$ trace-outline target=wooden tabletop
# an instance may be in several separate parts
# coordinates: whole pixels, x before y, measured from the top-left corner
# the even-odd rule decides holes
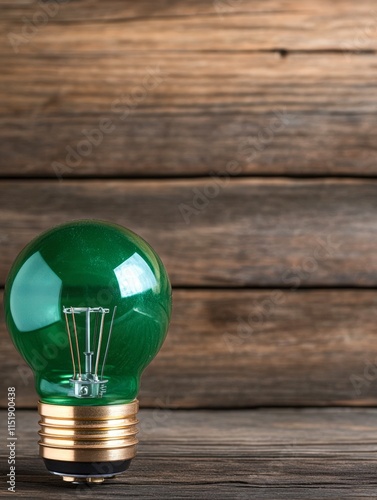
[[[16,497],[39,499],[45,495],[53,499],[110,498],[122,497],[152,499],[282,499],[377,498],[376,457],[377,439],[375,431],[377,409],[306,408],[301,409],[209,410],[171,410],[165,409],[141,410],[140,415],[140,443],[137,457],[126,473],[101,485],[71,485],[48,473],[38,455],[37,439],[38,421],[37,411],[27,410],[17,412]],[[1,475],[8,473],[5,457],[5,440],[4,436],[1,460]],[[11,498],[3,484],[0,493],[0,497]],[[4,411],[0,422],[4,426],[6,419]]]

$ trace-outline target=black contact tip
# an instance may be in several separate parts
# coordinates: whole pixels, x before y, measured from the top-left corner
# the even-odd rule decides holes
[[[102,477],[104,478],[113,476],[121,473],[125,471],[129,468],[132,459],[126,460],[99,462],[69,462],[43,458],[46,467],[49,472],[63,476],[67,476],[87,478],[94,477]]]

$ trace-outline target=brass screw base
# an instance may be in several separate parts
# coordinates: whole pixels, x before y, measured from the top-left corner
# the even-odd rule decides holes
[[[41,457],[50,460],[68,463],[88,463],[92,464],[117,462],[131,460],[136,454],[136,446],[138,441],[136,435],[138,431],[136,427],[137,422],[138,400],[126,404],[102,406],[71,406],[55,405],[39,402],[38,406],[41,419],[39,423],[41,427],[39,432],[40,438],[39,444]],[[56,472],[54,473],[61,475],[66,482],[86,481],[96,483],[102,482],[105,477],[110,477],[114,475],[109,471],[105,474],[98,473],[85,475],[81,473],[73,475]]]

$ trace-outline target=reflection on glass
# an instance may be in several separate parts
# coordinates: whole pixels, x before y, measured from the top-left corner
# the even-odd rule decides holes
[[[16,326],[20,332],[29,332],[43,328],[60,320],[61,315],[59,305],[59,300],[62,287],[62,281],[52,270],[45,261],[39,251],[33,254],[23,265],[15,277],[10,296],[10,309]],[[40,310],[40,304],[44,305],[45,311],[41,315]]]
[[[114,271],[119,285],[121,297],[123,298],[132,296],[144,292],[148,290],[152,290],[158,286],[157,281],[152,271],[146,261],[138,254],[134,252],[134,254],[117,267]]]

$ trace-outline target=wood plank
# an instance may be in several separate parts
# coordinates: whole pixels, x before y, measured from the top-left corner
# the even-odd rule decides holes
[[[138,454],[128,472],[95,489],[95,493],[105,492],[107,498],[117,498],[126,494],[136,498],[188,498],[261,499],[280,498],[284,499],[371,498],[375,496],[376,439],[375,424],[377,413],[375,409],[332,409],[280,410],[273,409],[248,411],[171,411],[167,414],[145,409],[140,412],[141,428],[146,427],[147,431],[142,431]],[[33,499],[42,493],[46,496],[56,494],[63,500],[75,494],[79,498],[93,498],[94,488],[63,485],[60,479],[48,474],[37,454],[37,413],[29,412],[17,412],[17,461],[16,465],[17,495]],[[0,424],[4,430],[6,419],[3,413]],[[7,470],[6,462],[2,460],[2,472]],[[3,487],[0,496],[9,497]],[[5,458],[4,447],[1,458]]]
[[[17,253],[35,236],[47,228],[70,219],[91,218],[110,220],[130,228],[145,238],[161,256],[166,265],[175,286],[274,286],[290,288],[300,286],[377,286],[377,180],[344,180],[231,179],[223,177],[197,180],[141,181],[0,181],[1,243],[0,282],[4,283],[7,272]]]
[[[57,54],[63,46],[66,52],[90,53],[109,52],[116,50],[237,50],[267,50],[279,48],[301,50],[321,50],[350,48],[356,50],[376,49],[377,43],[375,3],[371,0],[364,0],[356,4],[350,0],[331,1],[323,0],[313,3],[296,1],[259,0],[255,1],[247,0],[238,1],[224,0],[201,2],[197,1],[189,2],[165,1],[157,4],[150,1],[140,2],[140,6],[130,6],[133,2],[111,1],[105,8],[100,1],[92,2],[86,1],[74,2],[74,6],[62,4],[55,15],[45,14],[37,3],[20,1],[16,2],[7,2],[2,7],[4,15],[0,24],[0,35],[3,39],[11,33],[22,36],[22,28],[25,23],[24,18],[29,19],[26,42],[18,46],[25,54],[40,51],[50,54]],[[12,50],[10,44],[2,44],[0,49],[3,54]]]
[[[375,388],[377,351],[375,326],[377,321],[376,295],[374,290],[312,290],[290,291],[266,290],[233,290],[221,291],[175,290],[173,319],[168,337],[160,353],[147,370],[142,380],[140,399],[142,405],[155,408],[240,407],[292,405],[377,405]],[[1,317],[0,328],[1,348],[0,355],[0,404],[4,406],[8,386],[16,386],[18,407],[34,407],[37,401],[31,373],[15,350],[5,330],[4,321]]]
[[[312,54],[293,54],[283,59],[275,54],[216,53],[192,54],[169,53],[158,57],[153,53],[82,56],[64,53],[54,58],[40,54],[34,57],[9,55],[0,59],[3,68],[0,89],[0,138],[2,145],[0,176],[40,176],[55,177],[57,171],[66,177],[103,176],[183,176],[206,175],[223,170],[234,161],[239,163],[238,175],[377,175],[374,113],[377,99],[374,55]],[[78,150],[90,130],[91,141],[95,143],[73,162],[69,164],[68,149]],[[101,120],[111,120],[108,131],[99,132]]]
[[[210,0],[205,1],[201,0],[161,0],[157,3],[153,0],[140,0],[136,3],[132,0],[107,0],[106,6],[98,0],[76,0],[68,5],[64,5],[65,1],[61,1],[60,9],[56,14],[55,22],[72,22],[100,20],[109,22],[116,21],[130,21],[140,18],[156,18],[195,17],[203,15],[225,15],[233,13],[258,15],[268,13],[272,15],[284,13],[293,15],[304,14],[316,16],[322,11],[332,16],[338,13],[339,17],[349,18],[352,14],[362,17],[367,21],[366,15],[372,16],[375,5],[373,0],[363,0],[355,4],[350,0],[339,0],[335,3],[328,0],[320,0],[314,4],[306,3],[295,0],[246,0],[238,1],[230,0],[226,2],[217,3]],[[18,23],[22,22],[21,16],[32,16],[40,5],[34,0],[0,0],[0,5],[2,9],[2,20],[6,22]]]

